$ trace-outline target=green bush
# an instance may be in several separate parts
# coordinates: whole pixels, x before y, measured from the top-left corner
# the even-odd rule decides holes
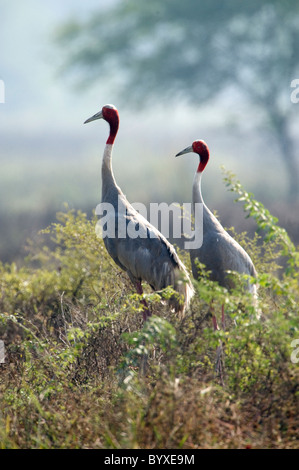
[[[151,319],[143,325],[140,297],[134,291],[125,274],[118,269],[108,255],[102,241],[95,236],[96,219],[88,220],[84,213],[72,211],[58,214],[58,221],[42,232],[38,240],[29,242],[29,254],[22,267],[0,264],[0,337],[5,343],[5,362],[0,365],[0,390],[2,406],[0,413],[0,448],[238,448],[247,447],[296,448],[298,436],[298,364],[291,360],[292,341],[299,338],[298,325],[299,295],[298,280],[299,252],[275,218],[240,185],[230,173],[225,172],[225,182],[243,204],[247,214],[255,219],[260,233],[252,239],[231,229],[232,234],[250,254],[258,270],[259,304],[257,309],[249,295],[236,288],[232,293],[210,281],[203,265],[201,281],[194,281],[196,293],[189,310],[183,318],[178,318],[163,299],[170,297],[169,289],[158,295],[145,286],[145,296],[152,311]],[[222,304],[226,307],[227,325],[226,330],[212,331],[210,308],[220,318]],[[215,369],[215,352],[220,342],[222,346],[223,377],[221,381]],[[179,252],[189,269],[190,262],[186,253]]]

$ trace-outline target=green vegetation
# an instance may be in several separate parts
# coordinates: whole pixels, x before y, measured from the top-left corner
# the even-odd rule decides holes
[[[230,190],[237,194],[249,216],[255,218],[261,232],[252,240],[244,234],[234,235],[250,254],[259,273],[259,296],[261,319],[257,321],[251,299],[237,289],[231,294],[210,281],[203,271],[202,281],[195,283],[197,294],[188,313],[181,319],[171,312],[162,298],[169,296],[169,289],[161,296],[146,289],[145,295],[150,303],[153,315],[148,323],[143,325],[139,299],[127,278],[114,264],[107,254],[102,241],[95,237],[95,220],[88,220],[84,213],[72,211],[58,214],[58,221],[42,233],[39,240],[29,243],[29,254],[23,266],[0,265],[0,337],[5,343],[6,356],[0,370],[0,448],[246,448],[296,448],[298,443],[298,365],[293,340],[298,338],[299,289],[298,282],[299,252],[275,218],[250,194],[246,193],[234,176],[226,172],[225,180]],[[213,332],[208,308],[213,299],[214,311],[219,315],[223,302],[230,324],[225,331]],[[215,373],[215,351],[220,340],[224,345],[224,386]],[[148,357],[146,376],[140,374],[140,366],[145,353]],[[179,252],[188,267],[188,254]]]

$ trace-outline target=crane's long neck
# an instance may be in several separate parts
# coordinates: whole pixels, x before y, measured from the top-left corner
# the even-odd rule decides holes
[[[113,148],[112,144],[106,144],[104,151],[102,162],[102,202],[111,202],[111,198],[117,198],[117,193],[119,193],[119,189],[116,183],[112,167],[112,152]]]
[[[202,171],[197,170],[194,177],[193,186],[193,192],[192,196],[193,210],[195,214],[195,203],[199,203],[203,204],[203,234],[207,233],[210,229],[220,231],[221,227],[219,222],[209,209],[204,202],[202,195],[201,187]]]
[[[110,144],[106,144],[103,155],[102,164],[102,177],[103,181],[107,179],[110,180],[114,180],[114,176],[112,166],[112,154],[113,146]]]
[[[193,186],[193,204],[196,203],[201,203],[206,207],[203,200],[202,196],[201,187],[201,182],[202,174],[208,162],[209,158],[209,151],[205,143],[201,141],[197,142],[200,143],[202,148],[200,152],[200,154],[197,150],[196,153],[198,153],[199,157],[199,164],[196,172],[194,177]],[[204,143],[204,148],[203,146]]]
[[[114,121],[109,123],[110,125],[110,133],[105,146],[102,162],[102,201],[106,201],[107,199],[111,199],[112,193],[120,192],[116,183],[112,167],[112,154],[114,141],[117,134],[119,121],[118,123],[118,118]]]
[[[204,204],[203,197],[202,199],[201,184],[202,172],[196,171],[193,182],[192,198],[193,204],[197,203],[201,203]]]

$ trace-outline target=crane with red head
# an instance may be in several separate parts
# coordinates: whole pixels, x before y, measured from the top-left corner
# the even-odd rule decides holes
[[[111,204],[115,225],[115,234],[104,238],[104,244],[109,254],[117,265],[126,272],[134,285],[138,294],[143,295],[142,281],[146,282],[156,291],[160,291],[169,286],[173,287],[176,292],[169,300],[171,306],[178,312],[183,313],[188,306],[194,291],[192,283],[185,267],[174,248],[162,234],[139,213],[131,205],[116,182],[112,167],[112,154],[114,142],[119,128],[119,113],[114,105],[105,105],[100,111],[85,121],[87,123],[103,118],[109,125],[110,131],[104,150],[102,162],[102,202]],[[144,233],[145,237],[129,237],[129,231],[119,234],[120,228],[124,223],[127,228],[130,223],[130,230],[135,227],[140,232]],[[150,311],[146,301],[142,299],[144,321],[150,316]]]

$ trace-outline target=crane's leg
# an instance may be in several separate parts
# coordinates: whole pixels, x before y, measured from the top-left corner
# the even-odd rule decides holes
[[[142,298],[141,303],[143,306],[143,318],[145,322],[151,315],[148,305],[145,299],[143,299]],[[143,292],[142,286],[140,281],[136,281],[135,285],[138,294],[142,296]]]
[[[218,325],[216,316],[214,312],[213,302],[213,298],[211,302],[210,301],[209,309],[210,313],[212,316],[212,322],[214,331],[219,330],[219,326]]]

